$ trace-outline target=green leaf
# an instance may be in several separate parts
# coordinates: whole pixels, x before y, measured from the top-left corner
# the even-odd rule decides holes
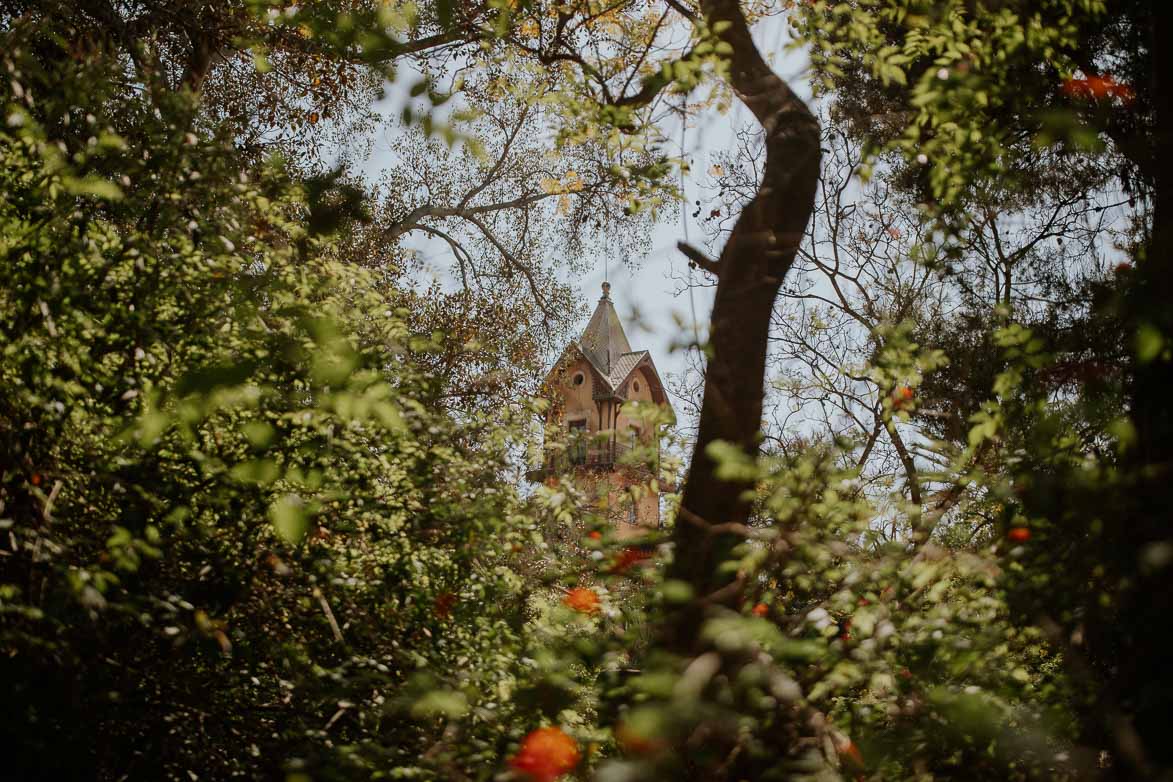
[[[1139,327],[1136,336],[1136,353],[1138,360],[1142,363],[1150,363],[1160,355],[1165,345],[1164,337],[1158,329],[1148,324],[1145,324]]]
[[[292,545],[299,543],[306,533],[309,523],[309,517],[302,499],[296,495],[289,494],[281,497],[269,507],[269,515],[279,536],[288,543]]]
[[[413,703],[410,710],[413,717],[420,719],[443,717],[454,719],[461,717],[469,711],[468,699],[462,692],[446,690],[432,690]]]
[[[241,385],[249,379],[258,366],[258,362],[249,360],[238,362],[206,366],[182,376],[176,385],[176,393],[181,396],[193,393],[205,393],[219,388]]]

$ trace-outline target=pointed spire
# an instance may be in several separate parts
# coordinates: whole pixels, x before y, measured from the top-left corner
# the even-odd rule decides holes
[[[632,351],[610,296],[610,282],[604,282],[602,286],[602,294],[595,311],[580,340],[580,346],[588,358],[605,377],[609,376],[617,359],[624,354]]]

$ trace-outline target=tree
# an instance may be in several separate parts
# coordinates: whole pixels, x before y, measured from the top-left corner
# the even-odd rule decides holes
[[[1010,188],[1029,202],[1048,198],[1055,183],[1085,164],[1083,154],[1038,155],[1035,145],[1052,146],[1062,153],[1089,146],[1102,152],[1102,166],[1118,171],[1125,192],[1152,208],[1141,213],[1134,245],[1135,271],[1121,276],[1101,294],[1096,318],[1108,328],[1123,323],[1123,341],[1133,343],[1122,386],[1128,397],[1128,415],[1090,435],[1066,439],[1070,418],[1047,409],[1047,388],[1059,372],[1037,372],[1054,361],[1049,346],[1016,332],[1003,334],[1013,365],[993,387],[1000,400],[983,415],[984,432],[1002,437],[1001,420],[1022,427],[1025,458],[1009,480],[1021,501],[1005,503],[1004,525],[1030,518],[1056,530],[1038,542],[1018,584],[1022,622],[1041,622],[1065,648],[1073,673],[1097,694],[1084,714],[1086,739],[1093,745],[1113,745],[1118,775],[1145,778],[1170,765],[1155,714],[1168,708],[1165,666],[1152,656],[1149,629],[1166,610],[1168,568],[1139,564],[1168,538],[1166,482],[1160,478],[1168,466],[1167,404],[1156,389],[1167,385],[1169,365],[1160,350],[1168,333],[1167,309],[1156,303],[1168,282],[1169,222],[1164,214],[1169,123],[1166,57],[1160,44],[1171,20],[1163,5],[1143,3],[942,4],[930,11],[912,3],[886,7],[867,1],[842,7],[838,17],[812,6],[804,23],[827,85],[842,92],[841,111],[880,148],[900,149],[907,183],[922,197],[935,199],[945,215],[982,214],[982,193],[994,176],[1009,178]],[[1066,409],[1092,421],[1101,421],[1117,397],[1109,377],[1082,384],[1080,399]],[[1107,473],[1089,482],[1074,464],[1089,460]],[[1052,558],[1041,552],[1058,540],[1064,541]],[[1091,599],[1069,599],[1072,587]]]

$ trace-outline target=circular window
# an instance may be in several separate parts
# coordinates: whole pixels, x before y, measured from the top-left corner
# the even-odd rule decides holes
[[[585,381],[585,375],[581,372],[574,374],[572,380],[573,386],[578,386],[582,385]]]
[[[635,392],[639,392],[640,390],[640,386],[639,381],[633,381],[633,391]]]

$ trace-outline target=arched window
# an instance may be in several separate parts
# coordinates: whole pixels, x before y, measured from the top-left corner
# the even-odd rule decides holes
[[[585,381],[585,373],[579,372],[573,376],[572,381],[573,386],[581,386]]]
[[[638,393],[640,390],[640,384],[638,380],[634,380],[632,385],[633,389],[634,392]]]

